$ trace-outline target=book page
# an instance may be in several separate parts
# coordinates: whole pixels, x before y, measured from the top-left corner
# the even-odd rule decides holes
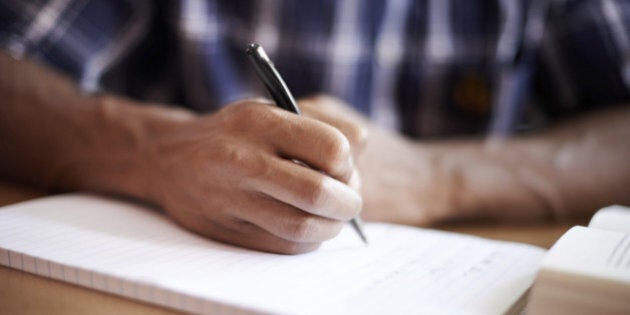
[[[621,232],[630,233],[630,208],[628,207],[617,205],[613,205],[601,209],[595,213],[590,222],[588,226],[590,227],[613,231],[617,231]]]
[[[252,251],[218,243],[187,232],[159,212],[136,205],[89,195],[68,195],[43,199],[7,207],[0,210],[0,264],[59,280],[189,312],[208,313],[262,312],[307,314],[384,313],[421,313],[502,314],[530,287],[539,263],[546,251],[529,245],[494,241],[451,233],[386,224],[365,224],[370,244],[365,246],[349,226],[340,235],[312,253],[295,256],[277,255]]]
[[[588,228],[576,226],[564,234],[549,251],[542,264],[542,268],[596,278],[605,279],[616,282],[630,283],[630,234],[619,232]]]

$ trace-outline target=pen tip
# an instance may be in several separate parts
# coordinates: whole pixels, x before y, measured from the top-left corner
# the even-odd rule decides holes
[[[369,244],[366,236],[363,229],[363,224],[359,217],[354,217],[350,222],[353,227],[363,242],[363,243],[367,245]]]
[[[360,237],[365,245],[369,245],[369,243],[366,237],[363,233],[359,233]]]

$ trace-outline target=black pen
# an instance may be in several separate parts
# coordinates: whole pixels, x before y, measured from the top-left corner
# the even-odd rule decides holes
[[[283,80],[264,50],[259,44],[252,43],[247,47],[246,52],[255,69],[258,76],[263,82],[267,90],[271,95],[277,106],[299,115],[300,111],[294,98]],[[363,242],[367,244],[367,239],[363,231],[362,224],[359,217],[356,217],[349,221]]]

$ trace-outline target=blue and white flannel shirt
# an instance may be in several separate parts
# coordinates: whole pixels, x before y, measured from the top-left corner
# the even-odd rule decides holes
[[[296,97],[328,92],[343,99],[378,122],[415,137],[432,137],[485,133],[503,117],[495,113],[501,105],[497,97],[500,78],[522,60],[530,79],[517,89],[525,92],[523,109],[506,109],[519,115],[503,123],[514,129],[539,126],[557,117],[608,104],[627,102],[630,96],[630,1],[614,0],[590,1],[549,1],[541,23],[536,23],[532,8],[542,1],[494,0],[330,0],[306,1],[274,0],[207,0],[152,1],[144,0],[0,0],[0,46],[19,57],[29,57],[65,73],[86,91],[115,93],[141,100],[175,103],[202,112],[209,112],[242,98],[266,95],[243,51],[249,42],[258,42],[265,48]],[[546,31],[536,39],[542,25]]]

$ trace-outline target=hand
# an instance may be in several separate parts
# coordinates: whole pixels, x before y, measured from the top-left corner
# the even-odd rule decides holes
[[[155,139],[151,160],[155,161],[157,193],[154,198],[177,221],[185,227],[195,232],[223,242],[265,251],[293,254],[314,250],[324,241],[336,236],[345,222],[358,214],[362,206],[361,196],[347,185],[356,174],[348,139],[337,129],[314,119],[293,114],[261,101],[249,100],[230,105],[214,114],[197,118],[175,126]]]
[[[311,97],[299,99],[298,102],[303,115],[319,120],[336,128],[343,133],[350,143],[352,155],[355,160],[359,157],[366,144],[369,135],[368,128],[368,121],[341,100],[337,98],[325,95],[316,95]]]
[[[535,166],[530,156],[538,157],[554,150],[550,149],[531,148],[531,141],[513,140],[502,143],[487,142],[482,139],[454,140],[431,142],[414,141],[374,125],[341,101],[331,97],[320,96],[301,101],[305,114],[326,122],[342,130],[347,126],[362,126],[360,146],[353,150],[362,179],[361,189],[364,205],[362,217],[366,219],[412,225],[428,225],[442,221],[475,218],[518,220],[549,218],[559,202],[550,178],[554,171]]]
[[[362,215],[365,219],[420,226],[424,226],[458,216],[456,203],[459,186],[453,179],[452,169],[446,166],[442,152],[437,146],[415,142],[400,135],[371,124],[370,129],[370,135],[363,153],[357,163],[362,175],[362,191],[364,206]]]
[[[353,154],[360,170],[362,186],[361,188],[364,204],[362,215],[364,219],[415,225],[427,225],[456,215],[453,210],[452,182],[440,166],[439,150],[434,150],[432,146],[419,144],[369,123],[367,119],[340,100],[329,96],[316,96],[311,98],[299,100],[303,114],[325,122],[343,131],[352,144]]]

